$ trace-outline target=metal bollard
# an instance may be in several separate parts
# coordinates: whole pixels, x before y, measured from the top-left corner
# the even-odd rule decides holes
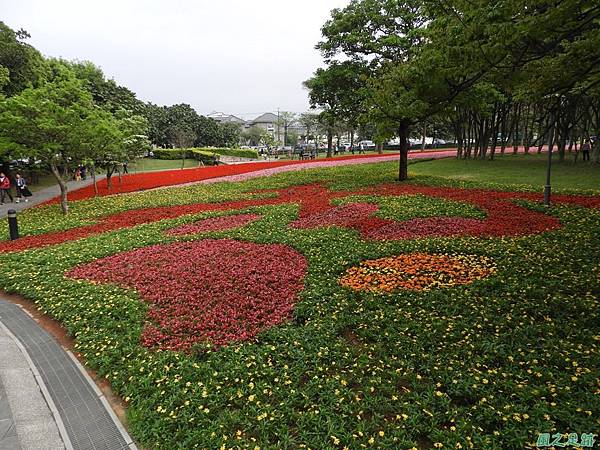
[[[8,213],[9,232],[10,236],[10,240],[15,240],[19,238],[18,226],[17,219],[17,215],[15,210],[13,209],[9,209],[7,215]]]

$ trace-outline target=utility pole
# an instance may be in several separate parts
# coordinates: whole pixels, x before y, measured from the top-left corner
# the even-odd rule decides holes
[[[277,115],[277,144],[279,147],[280,143],[280,109],[278,106]]]

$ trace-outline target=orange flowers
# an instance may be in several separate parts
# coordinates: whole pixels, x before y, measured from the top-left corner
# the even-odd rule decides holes
[[[358,291],[363,291],[384,293],[396,291],[400,289],[423,290],[429,290],[437,288],[445,288],[468,283],[487,277],[495,272],[495,265],[490,258],[474,255],[453,255],[418,253],[414,253],[364,261],[359,266],[348,269],[338,282],[343,286]]]

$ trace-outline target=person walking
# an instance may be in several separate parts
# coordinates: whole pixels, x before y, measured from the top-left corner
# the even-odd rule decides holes
[[[586,139],[586,140],[582,147],[583,161],[589,161],[590,159],[590,154],[591,146],[590,139]]]
[[[16,184],[17,198],[16,202],[19,203],[22,198],[26,202],[30,201],[27,199],[32,195],[29,189],[28,189],[26,180],[20,174],[16,174]]]
[[[11,202],[14,202],[14,199],[10,191],[10,179],[5,174],[0,172],[0,204],[4,204],[5,202],[5,197],[7,196],[10,198]]]

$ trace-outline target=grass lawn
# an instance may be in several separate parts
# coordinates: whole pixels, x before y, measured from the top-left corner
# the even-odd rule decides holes
[[[141,158],[129,164],[128,168],[131,173],[140,172],[157,171],[164,170],[181,169],[182,160],[162,160],[150,158]],[[185,162],[184,168],[194,168],[198,167],[198,161],[191,159],[186,159]]]
[[[468,181],[479,183],[492,183],[526,187],[542,192],[546,180],[547,154],[531,154],[529,155],[514,155],[496,156],[495,161],[481,160],[459,160],[452,158],[436,161],[425,162],[410,166],[410,174],[421,175]],[[553,159],[551,182],[553,189],[566,190],[584,190],[588,189],[600,191],[600,166],[591,164],[580,160],[576,163],[571,160],[567,160],[562,163],[558,161],[558,156],[555,152]]]
[[[572,205],[576,201],[592,205],[598,198],[574,198],[544,209],[530,192],[485,192],[455,187],[462,182],[420,173],[417,185],[394,182],[397,166],[394,162],[289,172],[235,183],[203,184],[72,202],[68,217],[61,217],[55,204],[22,212],[19,226],[27,240],[1,242],[0,288],[32,299],[44,313],[61,322],[76,341],[76,349],[126,402],[130,431],[142,448],[165,449],[408,449],[451,448],[494,450],[534,448],[540,433],[593,433],[598,431],[600,360],[600,209]],[[472,185],[500,182],[492,174],[475,179]],[[50,246],[56,231],[74,240]],[[410,165],[412,173],[427,169],[429,162]],[[26,251],[16,251],[19,241],[31,244]],[[448,159],[431,165],[462,164]],[[508,158],[497,163],[521,167]],[[595,177],[579,187],[592,188]]]

